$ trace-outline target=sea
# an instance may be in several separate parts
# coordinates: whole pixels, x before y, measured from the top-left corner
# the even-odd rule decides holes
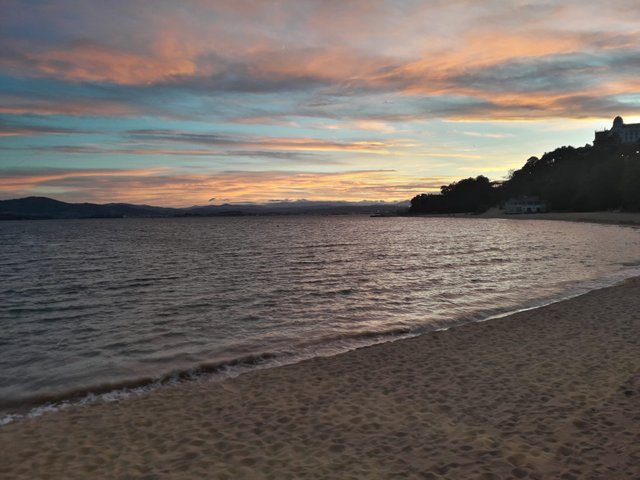
[[[272,367],[465,324],[551,303],[640,275],[640,230],[632,227],[551,221],[465,218],[377,218],[349,215],[341,216],[302,216],[68,220],[0,222],[0,424],[90,402],[118,401],[159,388],[194,381],[216,381],[257,369]]]

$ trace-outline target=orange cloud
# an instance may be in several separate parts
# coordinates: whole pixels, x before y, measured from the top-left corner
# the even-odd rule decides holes
[[[59,115],[82,116],[125,116],[140,113],[134,106],[123,103],[94,98],[85,100],[69,99],[52,99],[38,98],[18,97],[7,95],[0,95],[0,114],[27,115],[31,114],[40,115]]]
[[[579,28],[560,29],[558,25],[575,17],[585,20],[584,9],[577,6],[477,5],[472,2],[440,2],[394,8],[382,2],[309,3],[300,8],[277,8],[270,4],[250,1],[236,2],[231,6],[218,2],[192,1],[183,9],[162,6],[152,10],[129,6],[126,10],[133,19],[122,37],[135,39],[129,43],[117,36],[78,41],[79,35],[68,45],[49,46],[32,44],[10,45],[11,53],[1,58],[2,65],[22,74],[51,76],[74,82],[110,82],[126,86],[168,83],[187,92],[277,92],[324,87],[327,94],[354,95],[370,92],[400,93],[422,99],[439,95],[460,96],[492,104],[495,108],[471,109],[463,114],[437,111],[431,115],[452,118],[516,118],[572,114],[563,100],[570,95],[593,95],[594,84],[598,91],[631,92],[622,80],[613,89],[608,83],[617,81],[591,73],[593,81],[555,89],[552,75],[537,93],[525,78],[517,77],[477,80],[473,75],[486,75],[512,61],[541,61],[562,55],[630,49],[640,38],[637,30],[609,31],[600,29],[599,17]],[[0,113],[131,115],[131,107],[106,103],[93,105],[36,102],[0,105]],[[329,115],[331,107],[314,106],[318,116]],[[613,7],[606,13],[609,24],[620,13]],[[384,125],[364,125],[360,128],[383,131]],[[535,64],[530,76],[539,75]],[[576,66],[577,77],[584,73]],[[139,24],[141,33],[131,28]],[[269,118],[268,111],[259,115]]]
[[[127,51],[111,49],[99,45],[88,43],[79,43],[68,48],[40,50],[26,53],[23,61],[43,75],[62,78],[78,82],[89,81],[106,81],[126,85],[135,85],[153,83],[163,79],[181,75],[189,75],[195,73],[195,66],[192,60],[179,57],[172,51],[170,55],[157,57],[145,54],[138,54]],[[18,70],[22,65],[17,65]]]
[[[0,184],[0,190],[10,196],[14,192],[25,191],[52,182],[63,181],[67,179],[108,177],[140,176],[156,174],[166,170],[161,168],[153,168],[151,169],[133,169],[129,170],[107,169],[73,170],[64,170],[48,169],[41,173],[31,173],[27,170],[13,171],[4,171],[0,170],[3,178]]]
[[[45,44],[40,36],[8,38],[0,55],[0,66],[14,76],[48,76],[71,82],[107,82],[123,86],[159,88],[110,89],[138,106],[166,106],[175,115],[194,113],[200,119],[242,117],[244,122],[276,118],[286,124],[286,117],[295,115],[357,121],[379,121],[348,106],[375,98],[376,94],[403,95],[410,100],[436,102],[414,112],[407,103],[390,104],[385,113],[409,120],[417,118],[492,119],[573,116],[570,97],[633,94],[636,59],[611,66],[601,58],[590,64],[590,56],[600,54],[612,58],[623,50],[634,51],[640,37],[629,2],[612,0],[605,9],[588,2],[502,2],[497,0],[440,2],[374,2],[358,0],[339,2],[287,1],[281,2],[184,0],[179,7],[162,1],[152,9],[130,1],[116,7],[67,0],[55,8],[34,4],[27,14],[17,7],[7,8],[8,24],[24,25],[26,33],[46,23],[55,35]],[[141,112],[123,105],[95,102],[65,104],[64,100],[0,104],[0,113],[20,114],[127,115]],[[584,55],[558,79],[546,63],[562,64],[565,56]],[[274,93],[264,103],[238,99],[245,93]],[[363,122],[358,128],[390,133],[393,127]],[[453,97],[451,108],[439,108],[437,96]],[[217,108],[216,99],[227,100],[235,94],[236,105]],[[614,66],[627,65],[627,73],[620,73]],[[605,108],[594,109],[586,114],[604,113]],[[296,97],[289,92],[305,92],[305,98]],[[511,64],[524,63],[519,70]]]
[[[207,174],[180,173],[159,169],[135,170],[73,170],[43,173],[30,175],[27,171],[5,179],[0,187],[3,196],[7,198],[31,195],[48,195],[63,200],[81,198],[85,201],[104,203],[111,202],[125,202],[175,206],[187,206],[195,204],[206,204],[209,198],[214,197],[231,202],[266,202],[275,198],[303,198],[311,200],[406,200],[418,193],[438,190],[441,184],[449,183],[452,179],[447,177],[413,177],[386,170],[368,170],[326,173],[320,172],[284,172],[273,171],[243,172],[223,172]]]

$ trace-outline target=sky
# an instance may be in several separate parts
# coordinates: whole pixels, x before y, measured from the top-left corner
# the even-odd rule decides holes
[[[35,195],[75,202],[122,202],[175,206],[283,200],[406,200],[464,177],[483,175],[499,181],[530,158],[564,145],[582,146],[592,142],[595,129],[609,128],[615,115],[622,115],[627,123],[640,121],[640,10],[636,0],[588,1],[416,0],[232,0],[108,0],[0,0],[0,200]]]

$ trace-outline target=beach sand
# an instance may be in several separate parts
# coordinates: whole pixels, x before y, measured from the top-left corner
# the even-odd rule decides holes
[[[13,423],[0,428],[0,478],[14,479],[133,478],[296,479],[405,478],[428,479],[640,479],[640,278],[542,308],[497,319],[282,367],[252,372],[223,382],[197,382],[161,389],[146,395],[113,403],[98,403]]]

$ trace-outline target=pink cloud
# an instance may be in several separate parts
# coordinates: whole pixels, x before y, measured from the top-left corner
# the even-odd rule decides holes
[[[172,51],[167,55],[151,56],[144,54],[138,54],[124,50],[119,50],[87,42],[79,42],[69,47],[44,49],[23,53],[24,57],[17,61],[4,62],[5,66],[15,71],[28,73],[35,72],[39,75],[61,78],[76,82],[106,81],[124,85],[142,85],[156,82],[179,75],[190,75],[195,73],[195,66],[192,60],[178,57]],[[28,69],[23,67],[28,64]]]
[[[614,55],[625,49],[633,51],[640,40],[635,11],[626,0],[612,0],[605,9],[595,3],[574,1],[536,4],[531,2],[471,1],[438,2],[299,1],[269,2],[251,1],[217,2],[189,0],[176,4],[160,2],[152,8],[136,2],[117,2],[117,6],[64,0],[51,4],[35,5],[27,16],[15,2],[8,10],[6,24],[44,23],[56,33],[54,42],[42,42],[35,38],[7,39],[0,66],[14,75],[51,77],[71,82],[106,82],[126,86],[167,85],[204,95],[244,92],[284,92],[323,89],[323,94],[350,97],[369,92],[395,93],[418,99],[439,96],[456,96],[493,104],[493,108],[475,109],[469,113],[433,113],[450,118],[525,118],[528,112],[535,116],[573,115],[566,99],[606,91],[610,96],[635,92],[623,83],[632,76],[607,68],[590,68],[588,56],[597,54]],[[568,75],[585,80],[581,83],[553,85],[553,74],[537,92],[527,75],[501,76],[490,82],[477,81],[477,77],[522,62],[531,64],[531,76],[545,75],[546,62],[562,63],[564,56],[585,56]],[[82,113],[82,106],[33,105],[32,111]],[[29,112],[29,105],[2,106],[1,113]],[[122,107],[103,105],[106,114],[126,115]]]
[[[74,99],[60,99],[20,96],[0,95],[0,114],[25,115],[25,114],[46,115],[94,116],[126,116],[140,113],[140,110],[134,106],[121,102],[98,99],[88,99],[84,100]]]

